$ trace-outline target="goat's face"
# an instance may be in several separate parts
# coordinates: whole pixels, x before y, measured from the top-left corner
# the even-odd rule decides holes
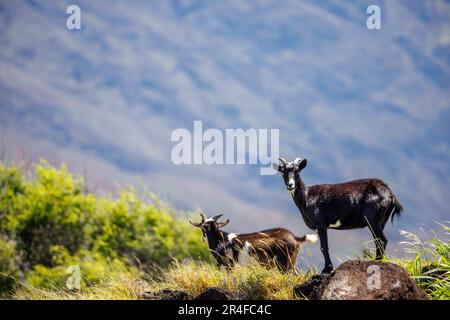
[[[202,220],[200,223],[195,223],[191,221],[189,221],[193,226],[199,227],[202,231],[204,239],[205,238],[207,238],[209,234],[216,234],[219,230],[221,228],[225,226],[229,223],[229,219],[223,222],[218,222],[218,220],[222,215],[222,214],[214,216],[213,218],[208,218],[206,219],[204,215],[200,213]]]
[[[295,191],[298,185],[299,181],[299,174],[301,170],[305,168],[307,164],[307,159],[297,158],[292,162],[287,162],[284,158],[280,158],[279,164],[273,163],[274,169],[280,172],[284,180],[287,189],[291,192]]]

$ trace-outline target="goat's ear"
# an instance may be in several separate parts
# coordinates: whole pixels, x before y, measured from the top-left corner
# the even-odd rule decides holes
[[[227,225],[230,221],[228,218],[226,221],[217,223],[218,228],[221,228]]]
[[[300,163],[298,164],[299,170],[300,171],[306,167],[307,163],[307,159],[302,159]]]
[[[272,164],[273,169],[279,172],[281,172],[281,166],[278,164],[274,162]]]

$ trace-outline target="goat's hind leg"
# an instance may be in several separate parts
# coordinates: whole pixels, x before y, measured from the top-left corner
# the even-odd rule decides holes
[[[385,235],[384,234],[383,229],[384,229],[381,223],[377,222],[370,223],[370,221],[369,220],[368,225],[368,226],[373,236],[376,248],[376,255],[375,259],[377,260],[381,260],[383,258],[388,241]]]
[[[376,237],[378,240],[377,247],[376,260],[380,260],[383,258],[388,241],[385,235],[384,236],[383,228],[380,226],[376,229],[374,239],[376,235]]]

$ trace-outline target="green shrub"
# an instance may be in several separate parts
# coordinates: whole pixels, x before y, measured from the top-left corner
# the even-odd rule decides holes
[[[81,192],[83,185],[82,179],[74,177],[68,173],[65,165],[58,170],[43,162],[36,167],[36,180],[22,182],[23,186],[21,193],[10,199],[13,203],[7,207],[16,209],[10,212],[7,219],[10,233],[14,234],[17,240],[17,246],[24,256],[24,267],[29,268],[35,264],[39,264],[49,267],[54,265],[50,248],[55,245],[62,245],[72,254],[79,250],[83,244],[86,235],[84,229],[95,209],[95,197],[91,195],[86,195]]]
[[[25,192],[25,184],[23,178],[22,172],[19,168],[13,167],[6,168],[0,162],[0,232],[6,234],[10,235],[17,224],[16,214],[19,212],[21,203],[18,197]]]
[[[13,241],[9,240],[3,236],[0,236],[0,297],[5,294],[12,290],[14,286],[16,277],[18,276],[18,259],[17,254],[15,250],[15,244]]]
[[[197,258],[206,258],[209,254],[207,248],[201,241],[201,235],[185,221],[175,217],[170,208],[162,205],[156,200],[152,203],[145,203],[137,197],[134,190],[121,192],[119,199],[112,201],[108,199],[100,199],[97,213],[93,219],[93,242],[95,249],[107,255],[123,257],[136,262],[141,266],[166,265],[175,257],[180,258],[192,257]]]
[[[79,269],[80,283],[80,289],[85,289],[90,286],[98,284],[103,279],[109,275],[131,270],[133,267],[124,260],[118,259],[110,259],[98,253],[82,249],[73,256],[63,247],[56,246],[51,249],[53,255],[53,259],[56,265],[51,268],[46,267],[42,265],[35,265],[32,271],[27,273],[26,283],[31,286],[46,289],[57,289],[62,290],[71,288],[67,286],[68,277],[78,271],[73,268]]]
[[[117,200],[105,196],[101,197],[85,192],[83,179],[68,172],[66,165],[56,169],[44,161],[35,166],[35,172],[32,178],[26,178],[20,167],[6,167],[0,164],[0,270],[3,274],[13,276],[20,272],[26,284],[42,288],[64,288],[68,275],[66,271],[69,265],[77,265],[81,268],[83,286],[89,286],[98,282],[116,272],[128,272],[134,267],[145,268],[168,265],[172,259],[197,258],[207,259],[209,255],[207,247],[202,241],[200,232],[189,225],[183,218],[177,217],[170,208],[160,203],[156,197],[152,196],[150,201],[142,201],[133,189],[120,191]],[[0,284],[0,293],[11,289],[15,279],[8,276],[2,276]]]

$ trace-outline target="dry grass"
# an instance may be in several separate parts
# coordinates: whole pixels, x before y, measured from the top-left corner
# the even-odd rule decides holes
[[[210,263],[190,260],[182,263],[175,259],[169,268],[155,270],[149,275],[134,269],[109,274],[100,282],[86,287],[77,292],[69,291],[59,288],[54,288],[47,290],[20,283],[12,298],[20,299],[138,299],[140,294],[144,292],[156,292],[163,289],[183,290],[193,297],[201,293],[208,287],[219,287],[240,298],[272,300],[295,299],[293,292],[294,286],[302,283],[318,271],[314,269],[300,271],[298,276],[292,272],[284,273],[275,268],[269,268],[258,265],[242,266],[238,265],[230,270],[220,270]],[[450,242],[448,237],[450,233],[450,228],[448,223],[441,225],[444,234],[423,242],[414,234],[407,232],[401,232],[406,239],[403,243],[410,258],[399,258],[385,259],[386,262],[392,262],[403,267],[427,293],[431,299],[444,300],[450,299]],[[372,260],[373,251],[365,249],[359,258],[366,260]]]
[[[135,272],[124,272],[120,273],[115,273],[108,276],[98,284],[87,287],[80,290],[71,291],[61,288],[42,289],[24,284],[20,284],[14,294],[14,299],[39,300],[124,300],[129,300],[138,299],[138,295],[143,292],[151,289],[146,281],[142,280],[142,274]]]
[[[51,299],[97,299],[106,300],[137,299],[142,292],[154,292],[164,289],[184,290],[193,297],[201,293],[208,287],[218,287],[226,290],[239,297],[251,299],[277,300],[294,299],[293,287],[304,282],[313,272],[302,272],[299,276],[292,272],[284,273],[275,268],[267,268],[259,265],[237,266],[231,270],[220,270],[208,263],[190,261],[183,264],[175,260],[171,267],[164,270],[159,270],[152,275],[135,272],[128,272],[112,274],[100,283],[82,289],[78,291],[69,291],[61,288],[43,289],[21,284],[14,294],[14,299],[36,299],[40,300]]]
[[[269,268],[255,264],[246,266],[236,266],[232,269],[227,271],[218,269],[214,266],[209,264],[198,262],[193,262],[183,263],[175,262],[171,267],[163,272],[159,279],[154,279],[152,287],[156,290],[166,288],[183,290],[188,292],[191,296],[195,296],[203,292],[206,287],[218,287],[228,291],[239,297],[251,299],[262,299],[266,300],[277,299],[293,299],[293,287],[304,282],[313,272],[301,272],[299,276],[292,272],[285,273],[281,272],[276,268]]]

